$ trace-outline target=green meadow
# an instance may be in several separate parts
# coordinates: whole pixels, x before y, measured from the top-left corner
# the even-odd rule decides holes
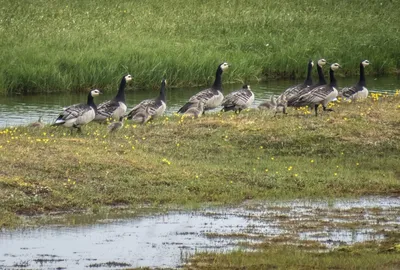
[[[115,92],[115,86],[123,73],[133,74],[136,89],[157,87],[161,78],[166,76],[171,86],[182,87],[209,84],[213,79],[216,67],[222,60],[231,63],[231,68],[224,78],[225,83],[262,80],[277,78],[298,78],[304,76],[308,59],[324,58],[332,62],[338,62],[343,66],[345,75],[355,75],[358,71],[358,64],[361,59],[369,59],[372,64],[368,72],[372,74],[393,74],[399,72],[400,20],[398,13],[400,6],[398,1],[341,1],[308,0],[304,1],[265,1],[253,0],[205,1],[199,0],[189,1],[177,0],[155,1],[110,1],[106,0],[92,1],[2,0],[0,12],[0,94],[19,94],[80,91],[95,87]]]
[[[24,216],[56,212],[67,213],[71,211],[92,212],[120,205],[133,209],[144,207],[191,207],[204,204],[228,204],[241,202],[248,199],[327,198],[399,193],[400,187],[399,149],[399,122],[400,100],[397,92],[394,96],[381,96],[374,94],[367,101],[358,103],[334,103],[335,112],[322,114],[317,118],[308,110],[290,110],[287,116],[280,115],[276,117],[258,110],[245,111],[238,115],[231,113],[220,113],[208,114],[198,119],[184,118],[180,116],[165,116],[143,126],[126,122],[123,129],[114,134],[108,134],[106,125],[91,123],[83,127],[83,135],[71,135],[68,128],[47,126],[42,129],[26,127],[9,128],[0,130],[0,227],[10,227],[24,225]]]

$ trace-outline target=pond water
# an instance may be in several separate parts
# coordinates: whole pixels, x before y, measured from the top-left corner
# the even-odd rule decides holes
[[[37,121],[39,116],[43,116],[43,121],[47,123],[52,123],[61,111],[63,107],[73,104],[86,102],[87,94],[81,93],[55,94],[42,95],[20,96],[0,96],[0,128],[19,125],[23,125]],[[255,94],[254,108],[263,100],[267,98],[272,94],[279,94],[288,87],[297,83],[301,83],[301,81],[281,81],[283,80],[251,84],[251,88]],[[205,87],[197,87],[195,88],[183,88],[167,89],[167,106],[166,115],[176,112],[188,99],[191,96]],[[367,77],[367,86],[371,92],[393,92],[400,87],[400,79],[396,77],[381,77],[377,78],[371,77]],[[158,95],[159,90],[151,90],[135,91],[128,86],[126,96],[127,100],[128,110],[144,99],[153,98]],[[358,80],[357,76],[352,78],[338,78],[338,82],[339,86],[349,86],[355,84]],[[224,84],[224,93],[226,94],[234,90],[240,89],[242,84]],[[109,92],[95,99],[96,105],[115,96],[114,92]]]
[[[203,251],[222,252],[240,248],[240,243],[247,242],[247,248],[262,242],[282,243],[287,244],[306,244],[311,242],[320,244],[322,250],[369,240],[380,240],[384,238],[383,231],[397,231],[400,224],[400,197],[364,197],[357,199],[316,200],[273,201],[269,202],[250,201],[234,207],[209,208],[193,211],[176,211],[160,214],[144,214],[131,218],[115,219],[105,216],[95,224],[65,225],[57,225],[0,232],[0,269],[82,269],[88,267],[98,269],[115,269],[127,267],[179,267],[186,262],[188,257],[196,252]],[[80,218],[74,217],[74,224]]]

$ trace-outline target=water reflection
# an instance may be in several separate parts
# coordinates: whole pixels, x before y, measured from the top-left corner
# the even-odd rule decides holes
[[[328,247],[335,247],[339,245],[372,240],[379,240],[383,238],[382,231],[397,231],[400,223],[400,199],[396,197],[368,197],[350,200],[315,201],[301,200],[277,202],[247,202],[235,207],[207,209],[196,211],[176,211],[164,214],[139,216],[134,218],[113,220],[108,219],[91,225],[46,227],[13,231],[0,232],[0,268],[18,269],[22,266],[33,268],[53,268],[81,269],[85,267],[95,267],[102,269],[112,269],[129,266],[136,267],[144,266],[153,267],[176,267],[184,263],[187,256],[197,251],[227,251],[238,248],[239,243],[244,241],[255,243],[285,237],[287,243],[298,243],[303,240],[314,240]]]

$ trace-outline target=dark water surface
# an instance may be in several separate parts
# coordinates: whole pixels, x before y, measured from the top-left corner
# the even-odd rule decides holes
[[[190,255],[200,251],[223,252],[239,248],[239,243],[246,242],[252,244],[271,241],[276,244],[276,239],[285,239],[284,243],[302,244],[307,245],[311,240],[327,249],[371,240],[380,240],[384,238],[383,231],[398,231],[400,223],[400,197],[379,197],[375,196],[356,199],[273,201],[269,202],[251,201],[232,207],[207,208],[195,211],[174,211],[162,214],[144,214],[133,218],[130,216],[114,219],[106,215],[95,224],[86,224],[76,225],[77,217],[70,218],[71,226],[63,225],[0,232],[0,269],[82,269],[90,267],[96,269],[118,269],[126,267],[178,267],[185,263]]]
[[[44,123],[52,123],[62,110],[62,108],[73,104],[86,102],[87,94],[81,93],[75,94],[57,94],[24,96],[0,96],[0,128],[12,126],[23,125],[36,121],[39,116],[43,116]],[[259,83],[252,83],[251,87],[255,94],[255,101],[253,106],[255,107],[263,100],[268,98],[272,94],[278,94],[285,90],[286,88],[299,82],[281,80]],[[188,99],[190,96],[205,88],[203,87],[191,88],[167,89],[167,108],[166,115],[176,112]],[[377,78],[371,77],[367,77],[367,83],[368,89],[372,92],[386,92],[390,93],[400,88],[400,79],[396,77],[383,77]],[[144,99],[153,98],[158,95],[159,90],[147,90],[135,91],[129,87],[126,94],[128,110]],[[358,80],[357,76],[352,78],[338,78],[339,87],[349,86],[355,84]],[[115,96],[115,93],[110,92],[96,98],[95,102],[98,104]],[[224,94],[241,88],[241,84],[226,84],[224,87]]]

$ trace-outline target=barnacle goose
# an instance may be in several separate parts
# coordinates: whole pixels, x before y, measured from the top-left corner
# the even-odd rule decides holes
[[[144,100],[134,107],[127,115],[127,119],[134,120],[132,121],[144,123],[151,119],[153,119],[159,116],[163,115],[166,109],[166,100],[165,93],[167,81],[164,78],[161,83],[160,93],[158,97],[154,99],[148,99]]]
[[[132,80],[132,76],[129,74],[122,77],[117,95],[112,99],[104,102],[98,105],[97,113],[94,120],[99,122],[103,122],[110,118],[117,120],[126,113],[127,107],[125,103],[125,88],[126,84]]]
[[[233,110],[240,113],[243,109],[249,108],[254,101],[254,94],[251,90],[250,85],[243,85],[241,89],[230,93],[223,99],[222,104],[223,108],[222,111],[229,111]]]
[[[96,113],[97,108],[94,102],[93,97],[97,96],[102,93],[97,89],[93,89],[95,90],[90,91],[88,95],[86,104],[78,104],[72,105],[64,109],[64,110],[58,117],[52,125],[55,126],[63,125],[63,126],[71,128],[71,133],[73,128],[75,128],[81,133],[81,126],[86,124],[94,120]]]
[[[299,97],[298,104],[296,105],[305,106],[315,106],[315,115],[318,116],[318,107],[321,103],[324,111],[334,111],[326,108],[327,104],[335,99],[338,95],[336,78],[334,76],[334,71],[342,67],[337,63],[335,63],[330,66],[330,83],[328,84],[319,86],[313,89],[309,92]]]
[[[314,62],[310,59],[307,65],[307,76],[304,82],[300,84],[288,88],[279,96],[281,97],[285,96],[288,101],[292,96],[293,96],[297,94],[300,90],[304,88],[312,85],[312,81],[311,72],[314,65]]]
[[[364,60],[360,62],[360,76],[359,80],[357,84],[353,86],[344,88],[339,92],[339,96],[341,96],[348,99],[354,100],[358,100],[367,98],[369,92],[367,88],[366,87],[365,75],[364,68],[370,64],[369,60]]]
[[[204,100],[205,102],[204,107],[204,111],[213,109],[221,105],[224,97],[221,91],[222,89],[222,73],[229,67],[228,63],[224,62],[219,65],[217,69],[216,74],[215,80],[213,84],[210,88],[203,90],[192,96],[186,104],[178,110],[178,113],[185,113],[188,108],[194,103],[198,100]]]

